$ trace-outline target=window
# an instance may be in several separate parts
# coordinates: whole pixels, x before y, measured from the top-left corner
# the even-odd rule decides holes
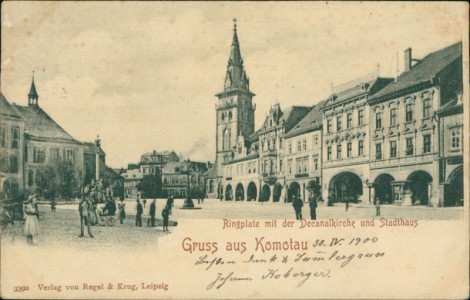
[[[289,174],[292,174],[292,159],[288,160],[288,170]]]
[[[50,148],[50,158],[53,159],[58,159],[59,157],[59,149],[57,148]]]
[[[301,150],[301,141],[298,141],[297,144],[297,151],[300,152]]]
[[[406,155],[413,155],[414,151],[413,140],[413,138],[407,138],[406,141]]]
[[[352,128],[352,112],[348,112],[350,113],[347,113],[347,128],[349,128],[347,129]]]
[[[303,150],[306,151],[307,149],[307,141],[305,140],[303,140]]]
[[[430,99],[428,95],[423,101],[423,118],[430,118],[432,113],[432,106],[431,97]]]
[[[307,157],[302,160],[303,170],[304,173],[308,173],[308,157]]]
[[[342,147],[341,145],[337,145],[337,159],[341,159],[342,157]]]
[[[33,170],[29,170],[28,173],[28,186],[31,186],[29,187],[33,186],[34,182],[34,172]]]
[[[376,129],[378,129],[382,128],[382,114],[381,112],[377,112],[376,115]]]
[[[315,136],[314,139],[314,145],[317,146],[318,146],[318,136]]]
[[[451,148],[454,150],[459,150],[461,147],[461,129],[459,128],[457,129],[453,129],[451,132]]]
[[[347,156],[349,159],[352,155],[352,143],[350,142],[348,143],[347,144]]]
[[[410,122],[413,121],[413,104],[407,104],[406,107],[406,114],[405,116],[406,122]]]
[[[5,147],[7,146],[6,135],[6,127],[4,125],[0,125],[0,147]]]
[[[15,156],[10,156],[10,165],[9,169],[10,173],[18,173],[18,158]]]
[[[17,126],[13,126],[11,129],[11,134],[12,132],[11,139],[11,148],[13,148],[18,149],[19,145],[19,127]]]
[[[376,158],[377,160],[382,159],[382,145],[381,143],[377,143],[376,146]]]
[[[397,124],[397,117],[396,112],[397,114],[396,108],[392,108],[390,111],[390,126],[396,126]]]
[[[330,161],[332,157],[332,147],[330,146],[328,147],[327,148],[327,160]]]
[[[297,173],[302,173],[302,161],[301,159],[297,159],[296,161],[297,169]]]
[[[358,126],[362,126],[364,123],[364,110],[358,110]]]
[[[424,135],[423,138],[423,153],[430,153],[431,151],[431,135]]]
[[[358,144],[358,154],[359,156],[363,156],[364,154],[364,141],[359,141]]]
[[[390,157],[392,158],[396,158],[397,156],[397,142],[395,141],[390,141]]]
[[[332,121],[333,120],[329,119],[327,121],[327,133],[331,133],[332,131]]]
[[[75,161],[75,154],[73,150],[74,149],[68,149],[66,150],[65,151],[65,159],[69,160],[70,161]]]
[[[279,171],[282,172],[283,172],[283,162],[282,158],[279,162]]]
[[[291,154],[292,152],[292,142],[289,142],[288,145],[288,153]]]
[[[342,116],[337,116],[336,121],[337,127],[337,131],[340,131],[342,128]]]
[[[314,156],[313,158],[314,166],[314,170],[317,171],[319,166],[318,165],[318,156]]]
[[[36,163],[43,163],[45,160],[45,153],[44,149],[36,147],[34,149],[34,153],[33,162]]]

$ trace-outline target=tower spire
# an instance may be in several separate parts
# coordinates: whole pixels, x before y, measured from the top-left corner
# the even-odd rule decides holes
[[[31,106],[38,106],[38,99],[39,97],[36,90],[34,79],[34,71],[33,69],[32,81],[30,91],[28,95],[28,105]]]
[[[243,62],[241,55],[238,37],[237,32],[237,20],[235,17],[233,20],[234,23],[233,28],[233,35],[230,54],[228,62],[227,71],[224,88],[225,90],[229,89],[238,88],[249,90],[249,84],[248,77],[244,71]]]

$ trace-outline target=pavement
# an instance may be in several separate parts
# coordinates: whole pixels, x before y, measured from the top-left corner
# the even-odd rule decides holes
[[[157,199],[157,209],[158,227],[147,227],[146,223],[150,201],[147,202],[143,217],[143,227],[135,227],[135,199],[126,199],[126,213],[127,217],[124,224],[119,224],[118,219],[115,226],[92,226],[93,238],[88,237],[85,230],[85,237],[79,239],[80,229],[80,223],[77,203],[67,204],[58,204],[55,212],[50,212],[50,206],[45,204],[39,205],[40,215],[39,223],[40,233],[35,242],[39,245],[44,245],[54,247],[61,247],[65,245],[83,250],[100,251],[120,251],[124,253],[138,249],[151,249],[157,246],[159,236],[170,234],[173,228],[170,223],[170,232],[162,232],[161,212],[166,203],[166,199]],[[182,208],[184,199],[176,199],[169,221],[176,221],[183,219],[294,219],[295,215],[292,205],[287,203],[252,202],[242,201],[221,201],[217,199],[205,199],[203,203],[198,204],[197,200],[193,202],[198,209],[190,210]],[[427,220],[462,220],[464,216],[464,207],[434,208],[421,206],[417,207],[403,207],[391,205],[382,205],[380,218],[375,216],[375,207],[371,205],[351,204],[347,212],[343,203],[330,207],[320,205],[317,209],[317,219],[358,219],[397,218]],[[26,239],[22,232],[23,222],[16,222],[15,226],[7,229],[2,235],[2,246],[26,245]],[[309,219],[309,208],[306,203],[303,208],[303,218]]]

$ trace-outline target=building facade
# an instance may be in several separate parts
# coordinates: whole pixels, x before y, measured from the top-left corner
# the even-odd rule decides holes
[[[446,139],[445,134],[440,135],[440,121],[437,115],[438,110],[457,97],[462,90],[462,67],[461,42],[430,54],[412,65],[412,54],[411,49],[405,50],[405,72],[379,92],[369,99],[368,104],[372,113],[370,131],[371,138],[370,177],[371,199],[379,198],[381,202],[405,205],[417,205],[444,206],[444,189],[439,175],[446,170],[446,165],[441,165],[440,152],[445,156],[450,154],[443,143]],[[449,122],[450,118],[456,120],[459,116],[449,117],[444,112],[442,121]],[[461,125],[463,120],[460,114]]]
[[[3,200],[10,200],[14,199],[23,192],[24,186],[24,155],[24,139],[25,121],[16,111],[5,98],[3,94],[0,93],[0,176],[0,198]]]
[[[364,192],[368,188],[370,141],[369,126],[369,107],[366,102],[371,96],[390,83],[392,79],[380,78],[377,71],[344,84],[332,88],[332,93],[322,110],[323,114],[323,149],[322,154],[323,198],[331,197],[333,201],[342,202],[348,201],[352,202],[363,201]]]

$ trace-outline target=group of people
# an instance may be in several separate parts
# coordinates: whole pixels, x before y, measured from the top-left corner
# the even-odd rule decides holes
[[[316,210],[318,206],[318,202],[323,200],[320,194],[312,192],[309,201],[310,214],[311,220],[316,220],[317,216]],[[295,216],[297,220],[302,220],[302,208],[304,204],[303,200],[297,195],[294,194],[292,204],[295,212]],[[376,216],[381,216],[381,201],[377,196],[374,201],[374,205],[376,210]],[[347,212],[349,208],[349,203],[348,198],[345,202],[345,208]],[[330,194],[328,197],[328,206],[331,206],[330,202],[333,197]]]
[[[316,220],[317,217],[316,210],[318,206],[318,201],[321,201],[321,195],[317,195],[317,194],[312,192],[309,201],[310,214],[311,220]],[[298,196],[296,194],[293,198],[292,204],[294,208],[295,214],[297,220],[302,220],[302,208],[304,204],[303,200]]]
[[[163,220],[163,232],[169,231],[168,229],[169,217],[171,213],[172,208],[174,199],[171,197],[169,197],[165,206],[161,213]],[[147,202],[144,198],[141,202],[139,198],[136,201],[136,213],[135,226],[142,227],[142,216]],[[147,227],[156,227],[156,214],[157,208],[155,199],[154,198],[149,207],[148,213],[149,217],[147,220]]]

